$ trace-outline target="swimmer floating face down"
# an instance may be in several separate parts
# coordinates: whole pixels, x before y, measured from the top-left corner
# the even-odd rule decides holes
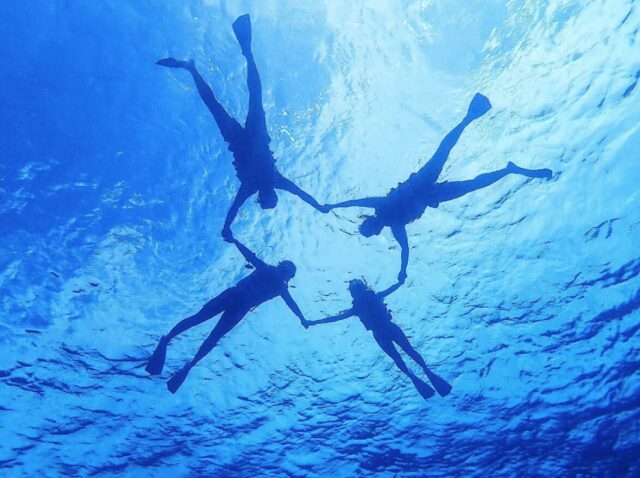
[[[262,86],[259,74],[251,49],[252,28],[249,15],[242,15],[233,23],[232,27],[242,53],[247,62],[247,86],[249,94],[249,106],[244,126],[227,112],[198,70],[193,60],[178,60],[174,58],[163,58],[156,63],[161,66],[186,70],[191,74],[200,97],[211,113],[225,142],[234,156],[234,163],[241,185],[226,216],[222,234],[223,238],[228,239],[232,237],[231,226],[244,202],[254,194],[258,193],[258,202],[263,209],[271,209],[276,207],[278,200],[275,189],[281,189],[297,196],[320,212],[327,212],[326,206],[321,205],[310,195],[277,171],[273,154],[269,148],[270,139],[267,129],[266,115],[262,102]],[[275,179],[264,182],[264,178],[271,176]]]
[[[349,291],[353,298],[352,307],[336,315],[319,320],[307,322],[309,326],[340,321],[356,315],[359,318],[367,330],[369,330],[380,347],[395,363],[398,368],[410,379],[421,396],[426,399],[432,397],[436,391],[442,396],[447,395],[452,389],[451,385],[431,370],[417,350],[412,346],[404,333],[395,322],[383,299],[398,289],[402,283],[396,283],[384,291],[376,292],[370,288],[364,280],[354,279],[349,282]],[[409,369],[398,351],[397,346],[401,349],[420,366],[432,384],[433,388]]]
[[[363,220],[359,227],[360,234],[369,237],[380,234],[384,227],[390,227],[392,233],[401,248],[401,267],[397,278],[401,282],[406,280],[409,255],[409,248],[406,229],[407,225],[421,217],[427,207],[437,208],[440,203],[453,200],[475,191],[488,187],[507,176],[513,174],[530,178],[549,179],[553,176],[550,169],[527,169],[510,162],[502,169],[480,175],[473,179],[460,181],[438,181],[440,175],[452,149],[459,139],[464,129],[491,109],[491,103],[486,97],[478,93],[474,96],[463,120],[446,135],[431,158],[422,168],[392,190],[385,196],[359,198],[328,205],[328,209],[355,207],[371,208],[376,211],[373,215],[361,216]]]
[[[237,240],[231,238],[230,242],[236,245],[237,249],[255,270],[236,284],[209,301],[195,314],[184,319],[174,326],[169,333],[161,338],[145,369],[152,375],[161,374],[164,367],[167,347],[172,340],[187,330],[219,315],[219,320],[192,360],[169,379],[167,386],[170,392],[176,393],[193,367],[217,346],[218,342],[240,322],[253,309],[265,302],[279,296],[299,319],[304,327],[308,327],[308,323],[288,290],[288,282],[296,275],[296,267],[292,261],[284,260],[274,267],[264,262],[253,252]]]

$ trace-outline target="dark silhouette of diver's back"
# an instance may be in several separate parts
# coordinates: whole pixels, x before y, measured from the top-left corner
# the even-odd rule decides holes
[[[407,353],[423,370],[439,394],[445,397],[451,390],[451,386],[444,380],[430,370],[421,355],[412,347],[404,333],[397,324],[393,323],[391,314],[384,302],[384,298],[396,290],[401,286],[400,281],[384,291],[376,293],[368,287],[363,280],[352,280],[348,286],[353,299],[352,308],[334,316],[315,321],[309,321],[307,325],[314,325],[334,322],[354,316],[358,317],[367,330],[371,331],[374,338],[380,347],[389,357],[393,359],[396,365],[404,374],[408,376],[418,391],[425,399],[431,397],[434,393],[433,389],[417,376],[409,369],[396,349],[394,343]]]
[[[366,216],[359,228],[361,234],[367,237],[379,234],[384,227],[389,227],[401,247],[401,269],[397,279],[402,282],[406,279],[409,253],[406,225],[421,217],[424,213],[427,207],[437,208],[442,202],[449,201],[490,185],[510,174],[517,174],[532,178],[551,178],[551,171],[547,169],[532,170],[519,167],[510,161],[502,170],[482,174],[471,180],[450,182],[437,182],[451,151],[468,125],[488,112],[492,108],[489,100],[481,94],[476,94],[472,100],[465,118],[445,137],[432,157],[418,172],[411,174],[409,178],[390,191],[386,196],[365,198],[350,200],[327,206],[331,209],[343,207],[366,207],[375,209],[374,215]]]
[[[321,212],[327,212],[326,208],[322,206],[311,196],[285,177],[277,170],[272,152],[269,147],[270,142],[262,100],[262,85],[251,48],[251,24],[249,14],[239,17],[233,24],[234,33],[247,62],[247,85],[249,92],[249,107],[244,126],[228,114],[197,69],[193,60],[183,61],[170,58],[159,60],[157,64],[168,67],[185,69],[191,73],[201,98],[212,114],[224,139],[233,155],[233,163],[241,185],[228,212],[223,229],[223,236],[228,239],[232,237],[231,226],[241,207],[248,198],[254,194],[258,193],[258,201],[263,209],[275,208],[278,200],[276,189],[285,190],[297,196]]]
[[[146,368],[149,373],[153,375],[160,374],[164,366],[167,346],[171,340],[183,332],[212,318],[221,313],[222,314],[216,326],[200,348],[194,358],[172,377],[167,384],[169,390],[174,394],[185,380],[190,370],[211,351],[222,337],[236,326],[250,310],[278,296],[282,297],[286,304],[300,319],[305,329],[308,324],[299,308],[288,291],[288,281],[293,278],[296,272],[296,266],[291,261],[284,261],[276,266],[268,265],[242,244],[235,240],[231,240],[245,258],[256,269],[251,274],[204,305],[199,312],[179,322],[166,336],[162,337]]]

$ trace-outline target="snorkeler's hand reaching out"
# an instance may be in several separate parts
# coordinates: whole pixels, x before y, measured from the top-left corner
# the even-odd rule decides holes
[[[398,279],[399,283],[404,284],[407,278],[407,274],[406,271],[401,271],[398,275]]]

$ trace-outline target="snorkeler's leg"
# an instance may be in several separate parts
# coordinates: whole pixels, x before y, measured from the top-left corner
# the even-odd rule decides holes
[[[169,333],[165,336],[168,342],[185,331],[206,321],[214,317],[233,304],[234,297],[230,289],[228,289],[208,302],[195,314],[183,320],[173,327]]]
[[[246,201],[253,193],[249,188],[247,188],[243,185],[241,185],[227,214],[223,228],[222,233],[222,237],[226,240],[231,240],[233,236],[232,235],[231,226],[237,215],[239,211],[242,206]]]
[[[231,305],[233,298],[229,290],[227,290],[216,297],[203,306],[200,311],[193,315],[182,320],[171,329],[169,333],[161,338],[146,367],[147,372],[153,375],[161,374],[163,368],[166,356],[166,349],[170,341],[177,336],[189,329],[198,325],[215,316]]]
[[[413,347],[404,333],[397,324],[392,323],[389,325],[390,329],[390,334],[394,342],[398,344],[423,370],[440,396],[444,396],[451,392],[452,386],[430,370],[423,358]]]
[[[546,179],[550,179],[553,173],[550,169],[546,168],[532,170],[532,169],[523,168],[518,166],[514,163],[509,161],[506,170],[507,168],[511,174],[517,174],[532,178]]]
[[[416,376],[407,366],[398,352],[395,348],[391,339],[378,333],[373,333],[374,337],[381,348],[390,358],[392,358],[398,368],[406,375],[410,378],[415,387],[424,399],[430,398],[435,393],[433,389],[423,381]]]
[[[196,85],[200,97],[212,114],[221,133],[225,141],[230,144],[241,139],[242,133],[242,127],[235,119],[231,117],[217,99],[211,88],[206,82],[197,69],[193,60],[183,61],[172,58],[165,58],[156,63],[160,65],[175,68],[182,68],[190,72]]]
[[[294,183],[278,173],[275,182],[275,188],[283,190],[295,195],[319,211],[325,213],[330,211],[327,206],[320,205],[312,196],[303,190]]]
[[[247,62],[247,84],[249,95],[249,103],[248,112],[245,124],[245,128],[248,134],[254,137],[262,136],[268,142],[270,141],[267,130],[265,113],[263,105],[262,90],[262,86],[259,74],[251,48],[251,24],[249,15],[247,14],[238,18],[233,24],[233,28],[235,35]]]
[[[193,359],[167,381],[167,387],[171,393],[175,393],[185,380],[190,370],[212,350],[223,336],[231,330],[244,318],[246,311],[239,309],[231,309],[224,312],[214,329],[201,346]]]
[[[458,141],[465,128],[473,121],[483,115],[492,108],[488,99],[479,93],[474,96],[469,107],[467,114],[461,122],[452,130],[447,134],[432,157],[424,167],[417,173],[421,183],[428,184],[436,182],[449,156],[451,151]]]
[[[439,202],[449,201],[463,196],[471,192],[488,187],[510,174],[514,174],[521,175],[532,178],[550,178],[552,174],[551,170],[547,169],[531,170],[519,167],[510,161],[506,168],[492,172],[482,174],[471,180],[450,182],[436,183],[432,191],[432,196]]]

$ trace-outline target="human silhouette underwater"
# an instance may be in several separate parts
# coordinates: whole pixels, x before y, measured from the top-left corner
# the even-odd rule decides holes
[[[552,172],[548,169],[540,169],[534,170],[522,168],[509,161],[504,169],[479,175],[472,180],[437,182],[451,151],[468,125],[488,112],[492,108],[488,98],[478,93],[474,97],[463,120],[451,131],[447,134],[430,160],[418,172],[411,174],[409,178],[390,191],[386,196],[355,199],[327,205],[329,209],[349,207],[365,207],[374,209],[374,215],[365,216],[359,228],[360,233],[366,237],[379,234],[384,227],[389,227],[394,237],[401,247],[401,266],[398,280],[403,283],[407,276],[409,250],[406,226],[423,215],[427,207],[437,208],[440,203],[459,198],[473,191],[487,187],[510,174],[517,174],[532,178],[551,178]]]
[[[417,390],[423,398],[428,399],[434,395],[434,390],[410,370],[394,346],[396,344],[420,366],[439,395],[446,396],[452,389],[450,384],[430,370],[422,357],[411,345],[401,328],[396,324],[392,322],[392,316],[383,299],[398,289],[403,283],[398,282],[384,291],[377,293],[368,287],[365,281],[359,279],[355,279],[349,282],[349,291],[352,297],[352,308],[333,316],[307,323],[309,326],[336,322],[356,315],[361,321],[366,329],[371,331],[380,348],[393,360],[398,368],[410,379]]]
[[[168,380],[167,387],[174,394],[183,383],[191,369],[213,349],[222,337],[230,331],[254,308],[278,296],[282,298],[286,304],[301,321],[302,325],[307,328],[308,324],[298,306],[288,291],[288,282],[296,275],[296,267],[291,261],[285,260],[274,266],[265,263],[245,246],[235,239],[231,240],[243,256],[256,269],[250,275],[240,280],[237,285],[226,290],[203,306],[199,312],[184,319],[171,329],[169,333],[161,338],[146,367],[147,372],[153,375],[161,374],[164,366],[167,346],[178,335],[222,313],[218,323],[197,352],[194,358]]]
[[[270,138],[267,131],[260,79],[251,49],[251,24],[249,15],[242,15],[233,24],[233,30],[247,63],[247,82],[249,93],[249,107],[244,127],[227,113],[196,68],[193,60],[184,61],[168,58],[157,61],[159,65],[187,70],[191,73],[201,98],[212,114],[223,137],[233,155],[233,163],[241,185],[226,216],[222,232],[223,238],[234,245],[256,270],[203,306],[196,314],[182,320],[161,338],[146,367],[150,375],[162,374],[169,343],[180,334],[220,314],[218,322],[192,359],[168,380],[167,387],[173,394],[179,389],[193,367],[215,347],[223,336],[229,332],[254,308],[280,295],[304,327],[334,322],[356,315],[382,349],[411,381],[422,397],[429,398],[436,392],[442,396],[449,394],[452,386],[429,369],[423,358],[412,346],[401,328],[395,322],[383,299],[403,285],[406,279],[409,254],[406,226],[421,217],[428,207],[437,208],[442,202],[449,201],[490,185],[510,174],[517,174],[532,178],[550,178],[552,173],[549,169],[534,170],[522,168],[510,162],[501,170],[482,174],[468,181],[437,182],[450,153],[466,127],[492,109],[489,100],[479,93],[474,96],[465,117],[443,140],[428,163],[384,196],[350,200],[330,205],[320,205],[316,200],[278,172],[273,155],[269,148]],[[397,283],[382,292],[375,292],[362,280],[352,280],[349,285],[352,301],[352,308],[335,316],[308,322],[289,293],[288,282],[296,275],[296,267],[291,261],[282,261],[276,266],[268,265],[232,236],[231,226],[240,209],[249,197],[257,193],[259,203],[265,210],[277,205],[277,188],[296,195],[321,212],[344,207],[368,207],[374,209],[374,215],[366,216],[358,230],[367,237],[380,233],[384,227],[389,227],[402,249],[400,270]],[[433,388],[409,369],[398,352],[397,345],[422,368]]]
[[[273,154],[269,147],[271,139],[268,134],[265,113],[262,102],[262,87],[260,78],[251,48],[251,24],[249,15],[245,14],[237,18],[232,26],[236,38],[247,61],[247,83],[249,94],[249,105],[244,127],[235,119],[228,114],[197,69],[193,60],[182,61],[170,57],[159,60],[157,64],[165,67],[185,69],[191,73],[201,98],[212,114],[217,125],[234,158],[233,164],[241,185],[227,214],[222,233],[223,237],[228,238],[232,237],[231,226],[240,209],[249,197],[257,193],[259,203],[264,210],[276,207],[278,200],[276,189],[285,190],[297,196],[321,212],[328,212],[325,206],[319,204],[313,197],[286,178],[277,170]]]

